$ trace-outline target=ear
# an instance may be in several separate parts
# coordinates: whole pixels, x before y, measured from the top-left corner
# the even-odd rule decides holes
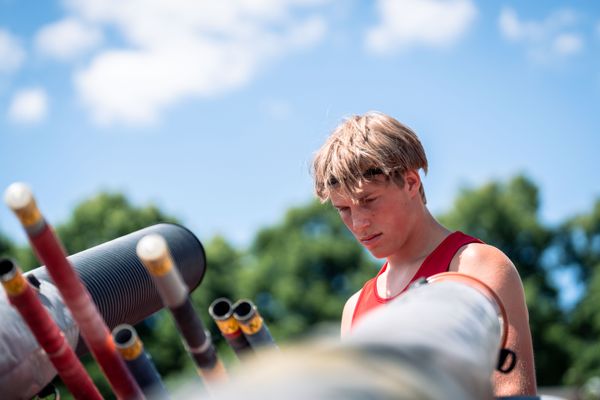
[[[420,195],[419,188],[420,190],[421,182],[420,176],[417,170],[409,170],[405,172],[404,177],[405,185],[406,189],[410,195],[412,197],[416,195]]]

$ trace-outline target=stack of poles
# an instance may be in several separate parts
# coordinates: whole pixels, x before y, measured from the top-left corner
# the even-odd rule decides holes
[[[48,271],[80,329],[81,335],[103,372],[117,397],[121,399],[143,399],[143,394],[117,351],[112,337],[108,329],[85,287],[67,258],[66,253],[60,241],[42,215],[28,186],[20,183],[14,183],[5,192],[5,201],[17,216],[25,230],[32,246],[41,262],[45,264]]]
[[[208,310],[210,315],[215,322],[225,340],[234,351],[238,358],[242,358],[247,354],[252,351],[252,348],[246,337],[242,331],[240,325],[233,315],[233,307],[231,301],[226,298],[218,298],[211,303]]]
[[[245,337],[253,349],[257,350],[261,348],[278,348],[269,331],[267,325],[264,321],[257,308],[250,300],[242,299],[236,302],[233,306],[233,316],[240,326]]]
[[[144,350],[143,344],[134,328],[128,324],[121,324],[114,328],[112,333],[118,350],[124,359],[127,366],[147,399],[169,399],[170,397],[163,383],[159,374],[150,358]]]
[[[0,259],[0,278],[7,294],[10,302],[16,308],[27,324],[37,341],[46,353],[50,361],[57,371],[59,376],[75,399],[96,400],[101,400],[102,397],[73,350],[67,342],[63,334],[50,315],[48,311],[41,303],[34,289],[26,280],[18,266],[11,259]]]
[[[184,346],[196,364],[198,373],[206,382],[210,386],[213,382],[223,380],[227,376],[224,366],[218,358],[209,333],[198,316],[189,298],[189,290],[183,281],[170,253],[167,242],[161,235],[153,234],[143,237],[138,243],[136,250],[137,254],[151,275],[165,307],[169,309],[173,316],[178,329],[183,339]]]

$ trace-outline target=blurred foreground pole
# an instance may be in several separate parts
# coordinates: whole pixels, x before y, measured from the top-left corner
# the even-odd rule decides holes
[[[135,329],[131,325],[123,324],[113,328],[113,335],[117,348],[123,357],[129,369],[148,400],[159,399],[169,399],[170,397],[164,386],[159,374],[150,358],[144,350],[143,344],[139,338]]]
[[[284,398],[288,400],[313,399],[407,399],[434,400],[440,399],[489,400],[494,399],[491,379],[501,346],[502,328],[497,306],[486,294],[465,282],[438,281],[413,288],[386,306],[375,310],[361,320],[344,340],[331,337],[316,339],[304,344],[250,360],[228,382],[216,389],[210,398],[217,400],[259,400],[267,398]]]
[[[492,299],[487,293],[467,282],[435,280],[431,283],[412,288],[389,305],[376,310],[359,321],[344,343],[348,346],[368,352],[380,347],[396,352],[399,360],[417,374],[420,386],[429,385],[430,398],[493,399],[492,377],[504,341],[503,330],[506,321],[501,311],[503,307]]]
[[[8,259],[0,259],[0,279],[12,305],[16,307],[40,345],[44,350],[64,383],[75,399],[96,400],[102,397],[63,334],[50,315],[47,309],[43,306],[34,290],[27,281],[15,263]],[[5,396],[12,397],[12,388],[19,390],[13,381],[10,388],[2,388]],[[27,395],[25,392],[18,395]]]
[[[271,335],[266,324],[257,309],[257,307],[249,300],[243,299],[237,301],[233,306],[233,316],[240,326],[244,335],[254,350],[268,347],[277,348],[276,344]]]
[[[59,290],[79,327],[83,338],[117,396],[121,399],[139,399],[143,398],[142,392],[129,372],[123,360],[117,352],[111,335],[90,296],[67,258],[66,253],[58,238],[39,210],[29,187],[21,183],[14,183],[8,187],[5,193],[5,201],[18,217],[25,230],[38,258],[45,264],[49,273]]]
[[[215,322],[224,337],[239,359],[252,350],[247,339],[243,333],[239,324],[233,316],[233,309],[231,301],[226,298],[219,298],[214,300],[209,307],[209,313]]]
[[[223,379],[227,375],[223,365],[218,358],[209,333],[196,313],[189,298],[189,292],[172,258],[166,240],[160,235],[152,234],[144,237],[139,241],[136,250],[138,255],[152,276],[156,286],[165,306],[169,308],[175,320],[177,326],[182,336],[185,347],[192,357],[198,369],[198,373],[210,383],[216,380]]]

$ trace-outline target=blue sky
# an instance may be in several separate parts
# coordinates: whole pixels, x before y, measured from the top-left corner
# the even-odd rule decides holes
[[[492,179],[505,179],[523,171],[540,186],[542,199],[541,216],[548,223],[556,223],[573,214],[587,211],[600,194],[600,180],[596,179],[600,96],[600,6],[588,1],[559,2],[392,0],[371,1],[273,0],[218,1],[72,0],[58,1],[0,0],[0,186],[2,190],[15,180],[30,183],[50,223],[64,222],[74,205],[101,190],[123,191],[135,204],[153,203],[179,218],[204,241],[218,232],[237,243],[247,243],[258,228],[278,221],[288,207],[304,203],[313,197],[309,167],[312,154],[343,117],[372,110],[384,111],[410,126],[421,136],[430,160],[430,172],[424,181],[431,210],[437,214],[449,209],[461,185],[475,186]],[[24,235],[6,207],[0,207],[0,231],[23,243]]]

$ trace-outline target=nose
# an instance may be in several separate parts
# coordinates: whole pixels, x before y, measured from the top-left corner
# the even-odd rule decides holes
[[[367,211],[361,210],[359,206],[352,214],[352,218],[353,230],[356,232],[360,232],[370,226],[370,217]]]

